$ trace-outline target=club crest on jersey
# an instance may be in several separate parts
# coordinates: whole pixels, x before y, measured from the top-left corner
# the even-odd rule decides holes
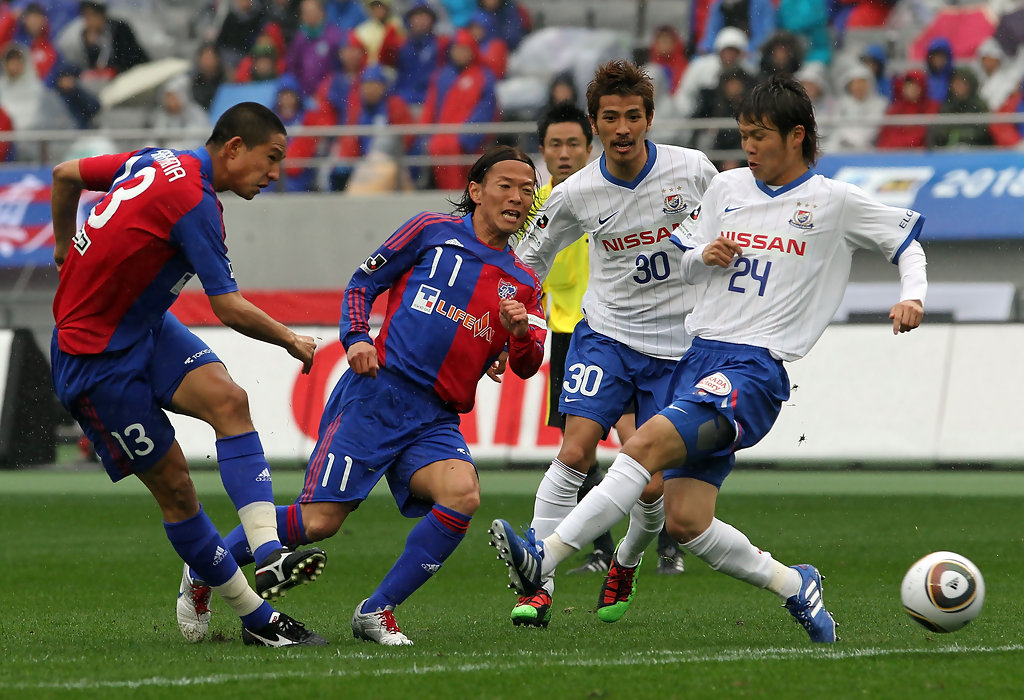
[[[732,387],[730,380],[724,375],[720,371],[702,378],[696,385],[696,389],[705,391],[705,392],[719,396],[725,396],[731,393]]]
[[[367,258],[360,266],[360,269],[367,274],[371,274],[384,265],[387,261],[386,257],[379,253],[377,253]]]
[[[509,300],[514,299],[516,294],[517,288],[514,284],[501,279],[499,282],[498,295],[500,299]]]
[[[683,200],[683,196],[677,193],[675,194],[670,194],[665,196],[664,201],[663,212],[666,214],[680,214],[685,212],[688,207],[687,203]]]
[[[440,290],[426,285],[421,285],[411,305],[413,309],[421,312],[427,314],[433,313],[440,295]]]
[[[536,224],[537,228],[541,229],[545,229],[548,225],[549,221],[548,217],[546,215],[542,215],[537,219]]]
[[[804,209],[797,209],[791,218],[788,223],[793,226],[805,230],[813,229],[813,215],[811,211]]]

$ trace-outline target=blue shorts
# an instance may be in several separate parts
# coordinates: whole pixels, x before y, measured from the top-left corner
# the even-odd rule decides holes
[[[584,319],[575,328],[565,362],[564,380],[559,405],[559,413],[589,418],[603,426],[606,437],[609,430],[630,407],[632,400],[636,401],[636,422],[638,426],[654,415],[667,404],[670,396],[672,374],[678,362],[674,360],[653,358],[630,348],[624,344],[592,330]]]
[[[790,392],[790,382],[782,361],[773,358],[765,348],[695,338],[691,347],[680,361],[673,377],[673,396],[671,404],[660,413],[675,424],[681,414],[671,406],[685,410],[687,404],[699,403],[711,405],[734,426],[736,434],[732,443],[718,450],[702,452],[688,448],[687,460],[681,468],[664,470],[664,478],[689,477],[720,486],[733,467],[735,451],[755,445],[769,432]]]
[[[410,479],[419,469],[437,461],[455,459],[473,463],[467,444],[459,428],[460,416],[432,391],[419,386],[381,367],[375,380],[347,370],[335,387],[324,410],[319,429],[318,441],[310,458],[303,489],[296,502],[361,502],[384,475],[401,513],[408,517],[422,517],[431,511],[433,503],[418,498],[409,491]]]
[[[116,482],[127,476],[150,468],[166,454],[174,442],[174,430],[164,410],[170,408],[171,398],[187,373],[203,365],[220,360],[212,350],[168,311],[153,329],[133,346],[121,351],[88,355],[71,355],[59,350],[56,329],[51,340],[51,368],[54,387],[60,401],[71,413],[91,441],[111,480]]]

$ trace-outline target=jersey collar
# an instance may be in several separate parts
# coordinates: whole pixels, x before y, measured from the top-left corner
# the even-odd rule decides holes
[[[815,174],[813,170],[809,168],[806,172],[796,179],[780,188],[774,189],[768,186],[761,181],[755,178],[755,182],[758,188],[770,197],[776,197],[786,193],[797,187],[810,179]]]
[[[606,163],[606,154],[602,153],[599,160],[601,173],[607,181],[613,184],[630,189],[635,189],[649,173],[655,164],[657,155],[657,147],[651,140],[645,140],[648,152],[648,158],[643,168],[637,176],[631,181],[624,181],[614,176],[608,171]]]
[[[202,177],[206,180],[212,183],[212,178],[213,174],[212,167],[212,159],[208,150],[204,147],[201,147],[188,152],[199,160]]]

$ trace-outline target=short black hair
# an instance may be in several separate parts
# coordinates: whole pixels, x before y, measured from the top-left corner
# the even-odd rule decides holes
[[[484,152],[471,167],[467,177],[467,184],[462,196],[458,202],[449,200],[454,206],[453,214],[463,216],[473,213],[478,205],[471,197],[469,191],[469,184],[474,182],[479,183],[483,182],[488,171],[497,163],[509,160],[517,160],[528,164],[534,172],[534,177],[536,181],[536,166],[528,154],[518,148],[506,145],[497,145]]]
[[[242,102],[231,107],[219,117],[207,142],[208,146],[220,147],[238,135],[246,147],[251,149],[269,142],[272,136],[276,134],[287,135],[286,128],[277,115],[265,106],[255,102]]]
[[[802,153],[805,163],[809,166],[815,165],[818,155],[818,133],[812,103],[801,83],[790,76],[773,75],[759,83],[746,95],[739,109],[737,118],[762,127],[770,121],[784,138],[798,125],[804,127],[805,133],[802,145]]]
[[[548,128],[553,124],[574,122],[580,125],[586,140],[586,145],[591,146],[593,139],[593,134],[591,122],[585,113],[577,106],[571,102],[565,101],[549,107],[538,122],[538,134],[539,142],[543,146]]]

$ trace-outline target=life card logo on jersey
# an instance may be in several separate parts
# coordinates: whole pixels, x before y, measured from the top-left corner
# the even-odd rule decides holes
[[[426,285],[421,285],[411,305],[413,309],[426,314],[431,314],[435,309],[440,294],[440,290]]]
[[[688,205],[683,199],[682,195],[677,193],[675,194],[670,194],[665,196],[664,201],[663,212],[666,214],[682,214],[687,210]]]
[[[387,262],[387,258],[379,253],[377,253],[367,258],[360,266],[360,269],[368,275],[379,269]]]
[[[501,279],[499,280],[498,295],[500,299],[509,300],[514,299],[517,291],[516,285]]]
[[[718,396],[725,396],[731,393],[732,387],[730,380],[725,375],[720,372],[716,372],[703,378],[696,384],[696,388]]]

